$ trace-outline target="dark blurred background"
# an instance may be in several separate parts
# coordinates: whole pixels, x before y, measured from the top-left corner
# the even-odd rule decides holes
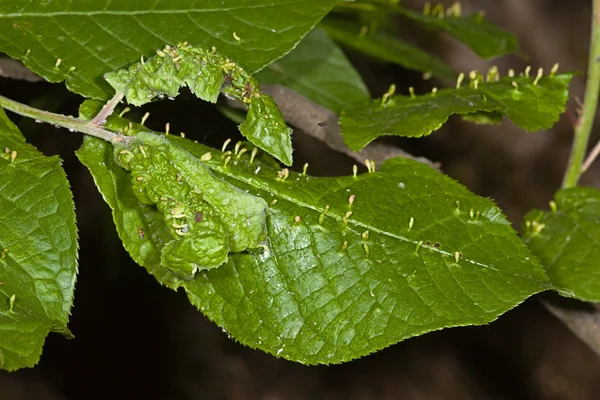
[[[363,399],[493,399],[600,399],[600,360],[534,297],[488,326],[450,329],[407,340],[368,357],[342,365],[307,367],[276,358],[237,344],[190,305],[182,292],[173,292],[161,286],[140,267],[133,263],[117,238],[110,212],[98,193],[89,174],[73,154],[82,141],[81,136],[11,115],[29,140],[46,154],[60,154],[74,191],[80,235],[80,269],[70,327],[76,338],[70,341],[55,333],[48,337],[39,366],[10,374],[0,371],[0,399],[235,399]],[[409,152],[441,163],[442,169],[480,195],[494,198],[517,227],[522,216],[532,207],[544,208],[560,185],[570,146],[576,102],[572,100],[568,111],[550,132],[526,133],[508,123],[494,128],[471,125],[454,118],[440,131],[424,139],[388,140]],[[480,60],[464,46],[444,35],[423,32],[404,22],[398,22],[397,32],[422,47],[435,52],[460,71],[485,70],[495,63],[503,72],[510,68],[521,70],[528,64],[548,70],[556,62],[561,63],[561,71],[586,70],[591,5],[589,0],[463,0],[463,10],[467,13],[484,9],[487,17],[517,36],[528,61],[512,56],[489,62]],[[172,101],[162,101],[134,111],[128,116],[138,121],[146,111],[152,112],[147,125],[160,131],[168,121],[173,133],[184,131],[188,137],[218,148],[227,137],[237,138],[237,126],[219,113],[215,108],[185,94]],[[76,115],[81,98],[68,92],[62,84],[31,83],[0,78],[0,92],[7,97],[47,110]],[[399,88],[413,86],[423,92],[436,82],[422,82],[421,74],[349,54],[375,96],[380,96],[394,82]],[[295,132],[296,166],[308,161],[312,175],[349,175],[353,162],[342,156],[332,156],[324,146],[300,132]],[[598,166],[585,175],[582,183],[600,188]],[[584,81],[580,75],[571,85],[572,99],[583,97]],[[406,1],[407,7],[422,8],[423,1]]]

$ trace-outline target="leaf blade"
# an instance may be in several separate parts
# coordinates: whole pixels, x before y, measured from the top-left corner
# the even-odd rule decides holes
[[[216,175],[242,189],[263,198],[271,204],[267,215],[268,253],[233,253],[228,263],[216,269],[200,272],[191,281],[181,281],[170,275],[156,261],[161,241],[149,243],[155,256],[146,258],[139,250],[143,242],[136,233],[136,225],[142,225],[152,236],[164,229],[155,218],[158,212],[136,206],[132,209],[117,211],[142,216],[131,226],[121,226],[116,218],[119,235],[134,259],[142,259],[146,268],[162,283],[173,289],[184,287],[193,304],[240,342],[281,357],[307,364],[339,363],[365,355],[407,338],[445,327],[487,323],[533,294],[551,288],[541,267],[491,201],[475,196],[449,178],[428,167],[409,160],[395,159],[383,164],[381,171],[356,177],[318,178],[291,173],[287,179],[277,178],[277,170],[244,156],[224,167],[221,152],[170,135],[172,142],[198,157],[211,151],[212,159],[206,163]],[[88,139],[78,154],[95,177],[104,171],[100,159],[110,152],[110,146],[95,139]],[[127,188],[125,184],[111,182],[110,186]],[[410,227],[410,216],[416,220]]]
[[[548,212],[533,210],[525,216],[523,224],[523,239],[532,251],[541,261],[551,281],[562,295],[576,298],[583,301],[600,302],[600,272],[598,268],[600,233],[600,217],[600,191],[593,188],[578,187],[570,189],[563,189],[555,194],[555,210]]]
[[[21,0],[7,0],[0,3],[0,50],[21,61],[32,70],[52,82],[66,81],[67,87],[74,92],[97,99],[108,99],[111,94],[110,88],[101,78],[105,73],[125,67],[139,60],[141,54],[149,57],[155,49],[185,41],[200,45],[213,46],[235,58],[252,73],[290,51],[296,44],[333,6],[334,0],[289,1],[282,3],[269,0],[253,0],[242,3],[234,0],[221,1],[215,0],[203,1],[200,7],[191,7],[186,0],[160,0],[151,5],[133,1],[114,2],[108,1],[80,0],[75,3],[65,0],[24,4]]]
[[[491,82],[480,82],[476,88],[473,84],[457,88],[448,88],[432,93],[413,97],[405,96],[393,96],[387,103],[383,100],[376,100],[367,104],[344,110],[340,119],[344,141],[352,150],[359,150],[378,137],[391,135],[409,137],[418,137],[427,135],[440,128],[452,114],[467,115],[467,120],[489,123],[498,123],[498,112],[506,115],[519,127],[531,131],[546,129],[555,123],[565,108],[568,97],[568,86],[573,74],[561,74],[541,78],[536,83],[536,78],[524,77],[513,78],[507,77]],[[488,118],[473,117],[481,112],[487,113]]]
[[[407,68],[412,69],[450,80],[455,80],[458,74],[449,66],[441,60],[433,56],[410,44],[403,42],[392,36],[384,33],[378,32],[374,34],[361,35],[361,25],[350,21],[346,21],[328,17],[319,24],[319,27],[323,29],[330,37],[343,45],[354,50],[359,51],[378,59],[396,64]]]
[[[515,37],[483,17],[482,13],[471,14],[465,17],[452,15],[441,18],[439,16],[427,15],[402,8],[397,8],[400,14],[417,22],[426,28],[432,30],[441,30],[446,32],[466,45],[479,56],[485,59],[489,59],[520,52],[519,46]]]
[[[338,46],[331,40],[323,30],[317,28],[309,33],[298,45],[294,50],[281,59],[274,62],[254,76],[262,84],[280,84],[294,90],[317,103],[337,113],[348,106],[365,101],[370,97],[369,92],[360,76]]]
[[[10,152],[0,158],[0,208],[7,211],[0,216],[0,274],[2,282],[0,288],[0,368],[11,370],[35,365],[39,359],[46,335],[52,330],[68,334],[67,323],[73,301],[74,286],[77,272],[77,231],[75,223],[74,203],[67,179],[58,157],[45,157],[25,141],[18,129],[8,120],[4,111],[0,109],[0,139],[4,148],[9,148]],[[12,150],[16,156],[11,162]]]

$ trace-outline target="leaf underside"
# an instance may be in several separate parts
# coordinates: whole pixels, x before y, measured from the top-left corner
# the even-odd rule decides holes
[[[335,0],[290,0],[283,2],[268,0],[206,0],[191,4],[186,0],[161,0],[150,2],[95,0],[58,0],[45,2],[26,0],[3,0],[0,4],[0,51],[22,61],[36,73],[51,82],[65,81],[69,89],[84,96],[101,99],[108,99],[112,92],[102,77],[105,73],[126,67],[139,60],[140,55],[149,56],[159,47],[184,41],[216,48],[237,60],[251,72],[255,72],[290,51],[296,44],[334,5]]]
[[[224,153],[169,135],[173,142],[198,158],[210,151],[213,158],[205,164],[219,177],[252,194],[261,197],[271,204],[267,212],[268,251],[231,254],[228,262],[219,268],[199,273],[191,281],[182,281],[160,266],[160,251],[168,233],[161,215],[152,207],[141,205],[131,191],[129,174],[114,163],[110,144],[87,137],[77,156],[91,171],[97,185],[111,209],[121,239],[134,260],[156,277],[158,281],[173,289],[183,287],[194,305],[241,343],[284,358],[307,364],[338,363],[365,355],[407,338],[446,327],[487,323],[533,294],[551,288],[543,270],[490,200],[475,196],[453,180],[420,163],[402,159],[394,159],[384,163],[380,172],[351,177],[319,178],[292,173],[284,180],[285,174],[256,159],[251,164],[249,151],[234,156],[224,167]],[[138,233],[140,227],[146,232],[142,239]]]
[[[555,196],[556,210],[547,212],[534,210],[527,214],[523,224],[524,240],[534,254],[539,258],[551,281],[562,295],[585,301],[600,302],[600,218],[600,191],[593,188],[578,187],[560,190]]]
[[[473,81],[464,83],[460,88],[448,88],[418,96],[392,96],[386,102],[379,99],[344,111],[340,120],[345,143],[353,150],[359,150],[378,137],[391,135],[409,137],[418,137],[428,135],[442,126],[452,114],[465,115],[467,120],[479,123],[497,123],[501,121],[501,115],[507,116],[514,124],[528,131],[535,131],[549,128],[557,121],[565,108],[568,97],[568,86],[574,74],[561,74],[542,77],[505,77],[498,80],[486,81],[479,74],[477,87]]]
[[[67,179],[58,157],[45,157],[25,141],[18,129],[9,121],[4,111],[0,109],[0,147],[9,149],[0,158],[0,249],[0,368],[11,371],[20,368],[33,366],[38,362],[46,336],[51,330],[69,335],[67,324],[72,303],[77,269],[77,235],[73,200]],[[12,160],[13,150],[16,157]]]

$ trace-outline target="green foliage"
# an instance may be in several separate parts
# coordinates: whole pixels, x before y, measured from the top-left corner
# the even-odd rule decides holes
[[[277,161],[244,142],[221,152],[178,137],[157,134],[113,115],[103,127],[54,115],[56,122],[113,140],[112,144],[87,136],[77,156],[89,169],[100,192],[111,209],[118,234],[130,256],[162,284],[174,290],[184,288],[191,303],[241,343],[304,364],[332,364],[354,359],[408,338],[448,327],[488,323],[535,293],[551,289],[582,300],[600,301],[596,248],[600,195],[597,190],[579,188],[558,192],[552,212],[532,211],[524,223],[526,247],[492,201],[475,195],[442,173],[410,159],[393,158],[365,174],[334,178],[318,178],[281,169]],[[416,137],[431,134],[453,114],[475,123],[499,123],[505,115],[526,131],[551,127],[564,109],[572,74],[548,75],[498,77],[497,70],[458,77],[457,87],[418,96],[394,96],[393,90],[372,102],[364,83],[332,39],[373,57],[448,79],[457,79],[457,73],[442,61],[385,33],[392,16],[400,14],[430,29],[447,31],[485,58],[519,51],[515,39],[479,15],[460,17],[460,6],[427,8],[423,14],[409,11],[388,0],[367,0],[337,3],[337,9],[357,13],[328,19],[298,43],[331,8],[335,0],[312,0],[284,3],[265,0],[205,0],[200,8],[180,0],[159,0],[152,4],[84,0],[29,3],[7,0],[0,3],[0,50],[18,59],[49,81],[66,80],[68,88],[87,97],[107,99],[111,92],[102,75],[117,92],[113,105],[122,93],[130,104],[139,106],[163,96],[175,97],[183,85],[200,98],[215,103],[220,93],[244,102],[249,110],[239,129],[252,143],[290,166],[292,159],[291,133],[273,99],[262,93],[252,73],[269,64],[257,77],[264,83],[285,85],[335,112],[340,112],[345,142],[356,151],[383,134]],[[72,197],[59,159],[40,155],[0,111],[0,145],[8,149],[0,159],[0,209],[9,211],[0,215],[0,368],[11,370],[37,363],[45,337],[51,330],[70,335],[67,325],[76,274],[77,242]],[[100,110],[100,103],[88,101],[81,107],[81,118],[90,119]],[[203,47],[184,44],[149,53],[153,49],[185,40]],[[52,122],[49,113],[37,113]]]
[[[318,26],[326,31],[331,38],[354,50],[362,52],[375,58],[400,65],[407,68],[413,69],[451,80],[456,79],[457,73],[449,66],[439,59],[423,51],[412,45],[405,43],[390,35],[383,32],[361,34],[362,25],[346,20],[327,18]]]
[[[135,261],[146,268],[162,283],[173,289],[184,287],[192,303],[240,342],[278,356],[308,364],[343,362],[372,352],[407,338],[446,327],[487,323],[533,294],[551,288],[542,269],[492,202],[471,193],[450,178],[418,162],[397,158],[384,163],[380,172],[337,178],[317,178],[276,169],[240,149],[229,155],[177,137],[167,137],[197,158],[203,157],[216,175],[237,187],[267,201],[267,251],[230,254],[228,262],[219,268],[198,272],[192,280],[181,280],[161,266],[160,259],[169,230],[160,211],[139,202],[134,195],[129,174],[113,162],[111,144],[87,137],[77,156],[90,170],[100,191],[111,208],[120,238]],[[122,122],[111,119],[108,126],[123,126]],[[146,237],[139,239],[138,228],[143,228]]]
[[[156,48],[184,41],[216,48],[234,58],[251,72],[255,72],[290,51],[295,45],[335,4],[335,0],[306,0],[291,2],[274,2],[270,0],[206,0],[191,5],[187,0],[158,0],[151,3],[143,2],[99,0],[79,0],[75,3],[69,0],[41,1],[25,3],[21,0],[3,0],[0,4],[0,51],[22,61],[35,72],[52,82],[65,80],[70,90],[88,97],[106,99],[112,92],[101,78],[105,73],[123,68],[139,60],[140,55],[151,56]]]
[[[417,22],[426,28],[432,30],[441,30],[448,33],[472,49],[478,56],[488,59],[498,57],[509,54],[520,52],[517,40],[513,35],[503,30],[483,17],[482,13],[473,14],[465,17],[458,15],[451,8],[449,13],[444,14],[443,9],[435,13],[420,13],[398,7],[396,9],[398,13]]]
[[[565,108],[568,97],[568,86],[573,75],[565,74],[534,77],[523,76],[499,78],[493,70],[485,79],[479,74],[473,74],[469,82],[462,85],[458,88],[448,88],[418,96],[386,95],[367,104],[344,110],[340,119],[345,143],[353,150],[359,150],[378,137],[391,135],[409,137],[418,137],[427,135],[440,128],[452,114],[466,115],[467,120],[480,123],[495,123],[500,121],[500,113],[507,116],[518,126],[529,131],[534,131],[549,128],[556,122]]]
[[[141,132],[130,142],[115,145],[114,151],[117,164],[131,172],[132,191],[141,203],[147,205],[156,205],[171,233],[172,240],[166,243],[162,251],[161,258],[164,267],[186,279],[192,279],[197,270],[216,268],[227,261],[229,252],[240,252],[258,247],[265,238],[265,210],[267,206],[265,201],[240,190],[222,180],[215,177],[202,162],[162,136]],[[139,241],[144,241],[144,231],[138,230]]]
[[[482,12],[462,17],[461,5],[458,1],[446,9],[440,3],[432,7],[431,3],[427,2],[422,12],[416,12],[405,8],[396,1],[386,0],[359,0],[351,3],[338,3],[336,10],[354,10],[368,14],[370,20],[376,20],[377,16],[401,15],[414,21],[429,30],[440,30],[446,32],[462,42],[469,47],[479,56],[485,58],[493,58],[520,51],[516,38],[489,21],[484,17]]]
[[[175,47],[167,46],[162,50],[157,50],[157,54],[146,61],[142,61],[127,68],[105,74],[105,78],[117,93],[124,93],[128,103],[138,106],[145,104],[157,97],[168,96],[172,98],[178,95],[179,88],[187,85],[193,94],[202,99],[214,103],[221,92],[248,105],[248,112],[246,121],[240,125],[240,130],[251,142],[278,158],[287,165],[291,165],[292,159],[291,129],[287,126],[275,102],[268,96],[260,92],[257,81],[240,66],[213,48],[208,49],[183,43]]]
[[[254,76],[262,84],[279,84],[290,88],[319,104],[337,113],[343,109],[355,104],[367,101],[370,95],[361,77],[336,44],[320,29],[315,29],[304,38],[293,51],[281,59],[274,62]]]
[[[540,259],[551,281],[562,295],[576,298],[581,300],[596,302],[600,301],[600,269],[597,264],[600,259],[600,247],[596,247],[600,241],[600,191],[593,188],[578,187],[560,190],[555,196],[555,201],[551,203],[552,209],[549,213],[535,209],[526,215],[523,225],[523,237],[525,242],[536,256]]]
[[[32,366],[38,363],[45,337],[51,330],[69,335],[67,324],[72,302],[77,269],[77,237],[73,199],[59,157],[45,157],[25,141],[18,129],[8,119],[4,111],[0,109],[0,147],[7,150],[0,158],[0,247],[0,342],[0,368],[10,370]]]

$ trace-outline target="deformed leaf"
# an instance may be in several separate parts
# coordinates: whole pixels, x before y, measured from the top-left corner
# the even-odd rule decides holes
[[[274,62],[254,76],[262,84],[279,84],[290,88],[319,104],[337,113],[348,107],[368,100],[371,96],[361,77],[338,46],[320,29],[314,29],[302,40],[294,50],[284,57]]]
[[[58,157],[45,157],[25,141],[18,129],[8,119],[4,111],[0,109],[0,147],[6,151],[0,156],[0,236],[0,368],[11,371],[20,368],[33,366],[38,362],[46,336],[52,331],[70,335],[67,325],[72,304],[77,270],[77,235],[73,200],[67,179]]]
[[[488,323],[533,294],[551,288],[544,271],[491,200],[476,196],[448,177],[420,163],[400,158],[386,161],[379,172],[339,178],[318,178],[275,169],[254,159],[250,151],[238,151],[235,158],[225,165],[228,155],[185,139],[169,136],[171,140],[205,163],[220,178],[268,202],[267,217],[267,251],[233,253],[227,263],[218,268],[198,272],[192,280],[181,280],[160,265],[160,254],[169,233],[160,212],[137,201],[133,193],[129,174],[114,163],[110,144],[88,137],[77,155],[89,169],[105,199],[111,207],[120,238],[134,260],[143,266],[162,283],[173,289],[183,287],[194,305],[241,343],[288,359],[307,364],[338,363],[365,355],[407,338],[446,327]],[[140,227],[146,233],[143,238],[137,233]]]
[[[579,187],[560,190],[555,196],[555,200],[551,204],[552,210],[548,212],[534,210],[526,215],[523,225],[523,239],[535,255],[539,258],[551,281],[562,295],[585,301],[600,302],[600,191],[594,188]]]
[[[234,58],[251,72],[255,72],[289,52],[335,4],[335,0],[293,0],[282,2],[270,0],[205,0],[191,4],[188,0],[126,1],[94,0],[62,0],[25,2],[21,0],[2,0],[0,4],[0,51],[22,61],[37,74],[52,82],[65,80],[70,90],[87,97],[106,99],[112,94],[110,88],[101,78],[105,73],[123,68],[139,60],[141,55],[151,56],[157,48],[184,41],[216,48]]]
[[[292,161],[291,129],[287,126],[275,102],[268,95],[261,93],[257,81],[240,66],[229,58],[213,49],[209,49],[199,46],[190,46],[187,42],[174,46],[167,46],[162,50],[157,50],[157,54],[146,61],[142,61],[127,68],[106,74],[105,78],[117,93],[122,93],[130,104],[138,106],[148,103],[154,98],[168,96],[172,98],[178,95],[179,87],[187,85],[196,96],[206,101],[215,102],[220,92],[245,103],[249,109],[247,120],[240,125],[240,132],[253,143],[276,157],[287,165],[291,165]]]
[[[441,60],[408,43],[403,42],[388,34],[381,32],[361,34],[362,26],[356,22],[329,17],[318,25],[333,39],[347,47],[381,60],[397,64],[407,68],[431,74],[438,77],[453,80],[457,78],[457,73],[449,66]]]
[[[115,144],[114,154],[118,165],[131,172],[131,186],[136,197],[142,204],[155,206],[162,214],[172,236],[171,240],[166,243],[161,255],[162,265],[170,271],[186,279],[192,279],[197,270],[204,270],[218,267],[227,261],[229,252],[240,252],[261,247],[261,242],[265,240],[265,211],[267,204],[263,199],[253,196],[214,176],[202,162],[164,137],[145,132],[139,132],[133,141]]]
[[[342,131],[345,143],[353,150],[359,150],[378,137],[391,135],[409,137],[418,137],[428,135],[442,126],[452,114],[467,115],[466,119],[478,123],[499,123],[499,113],[507,116],[514,124],[528,131],[535,131],[550,128],[559,118],[560,114],[564,111],[568,97],[568,86],[573,75],[568,73],[541,77],[506,77],[498,79],[484,80],[479,74],[469,82],[457,88],[448,88],[418,96],[408,96],[398,95],[373,101],[367,104],[344,110],[341,116]]]

